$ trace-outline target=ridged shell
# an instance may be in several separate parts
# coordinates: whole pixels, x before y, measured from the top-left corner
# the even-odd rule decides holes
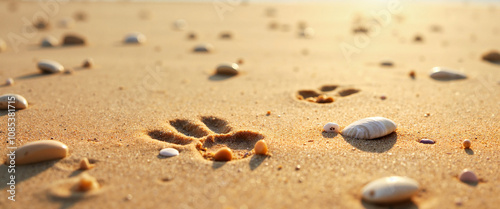
[[[392,120],[382,117],[370,117],[368,118],[362,119],[355,122],[346,127],[342,132],[342,135],[354,138],[361,139],[373,139],[381,137],[389,134],[395,131],[397,126]]]
[[[362,190],[362,198],[366,201],[374,203],[393,203],[398,202],[409,199],[418,191],[419,187],[418,183],[414,180],[408,177],[394,176],[390,177],[386,177],[379,179],[373,181],[366,185]]]
[[[431,72],[430,75],[430,77],[436,80],[449,80],[466,79],[467,77],[465,74],[452,70],[441,67],[434,67]]]

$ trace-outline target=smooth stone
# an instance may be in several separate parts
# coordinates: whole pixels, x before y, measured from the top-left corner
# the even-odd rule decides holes
[[[142,44],[146,42],[147,40],[146,36],[141,33],[137,32],[136,32],[128,34],[123,41],[128,44]]]
[[[10,78],[6,79],[6,81],[5,85],[7,86],[11,86],[15,84],[13,83],[15,83],[13,78]]]
[[[422,139],[418,142],[425,144],[433,144],[436,142],[430,139]]]
[[[14,106],[16,110],[17,109],[24,109],[28,108],[28,103],[26,99],[22,96],[17,94],[5,94],[1,96],[0,97],[0,109],[4,110],[8,110],[9,109],[9,101],[15,101],[12,103],[10,103],[10,105]]]
[[[478,178],[475,173],[470,170],[466,169],[462,171],[459,176],[459,180],[465,183],[477,184],[479,182]]]
[[[260,155],[266,155],[268,151],[268,148],[266,143],[265,140],[260,140],[255,144],[254,148],[255,154]]]
[[[469,139],[465,139],[462,144],[465,150],[466,149],[470,149],[470,148],[472,144],[472,143]]]
[[[500,63],[500,53],[496,51],[491,51],[489,52],[488,52],[482,55],[482,59],[489,62],[496,63]]]
[[[213,51],[214,49],[213,45],[209,44],[200,44],[196,46],[195,46],[193,51],[196,52],[202,52],[209,53]]]
[[[0,39],[0,52],[6,51],[7,47],[7,46],[6,42],[2,39]]]
[[[88,58],[85,60],[84,61],[82,65],[82,67],[87,68],[92,68],[94,65],[94,60],[92,58]]]
[[[239,68],[238,64],[234,63],[223,63],[218,66],[216,70],[216,74],[223,75],[237,75],[239,72]]]
[[[362,197],[365,201],[373,203],[386,204],[395,203],[410,199],[417,192],[419,188],[418,182],[412,179],[407,177],[397,176],[393,176],[389,177],[386,177],[375,180],[364,186],[361,192],[362,193]]]
[[[183,30],[187,28],[187,21],[183,19],[178,19],[176,20],[175,20],[173,24],[175,29],[179,30]]]
[[[59,44],[59,40],[56,38],[52,36],[47,36],[42,40],[41,45],[43,47],[54,47],[58,45]]]
[[[224,148],[219,149],[214,155],[213,159],[216,161],[230,161],[232,160],[232,156],[233,154],[232,150],[226,147],[222,147]]]
[[[44,73],[59,73],[63,71],[64,69],[64,67],[62,65],[55,61],[49,60],[40,60],[38,63],[38,68]]]
[[[299,32],[299,34],[301,37],[308,38],[312,38],[315,34],[315,30],[312,28],[309,27],[305,28]]]
[[[430,75],[430,77],[436,80],[451,80],[466,79],[467,77],[465,74],[452,70],[446,68],[440,67],[434,67],[431,72]]]
[[[50,140],[43,140],[31,142],[22,146],[15,151],[16,155],[16,164],[21,165],[41,162],[51,160],[60,159],[65,157],[69,154],[69,150],[67,146],[63,143],[58,141]]]
[[[323,128],[325,132],[332,133],[338,133],[340,132],[340,128],[338,124],[330,122],[326,124]]]
[[[394,63],[391,61],[383,61],[379,64],[382,66],[386,67],[390,67],[394,66]]]
[[[161,156],[170,157],[177,156],[179,155],[179,151],[177,149],[171,148],[165,148],[161,150],[160,149],[160,154]]]
[[[62,44],[66,46],[77,45],[85,45],[86,43],[86,39],[78,35],[74,34],[68,34],[63,37],[63,42]]]

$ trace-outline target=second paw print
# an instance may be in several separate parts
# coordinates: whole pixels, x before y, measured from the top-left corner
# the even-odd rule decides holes
[[[344,97],[352,95],[357,93],[361,91],[360,90],[352,88],[344,88],[338,85],[323,85],[317,90],[298,90],[295,96],[298,100],[305,101],[313,103],[322,103],[320,104],[328,103],[332,103],[335,101],[335,97]]]
[[[249,157],[255,154],[267,154],[267,145],[264,140],[265,136],[258,132],[247,130],[234,131],[227,121],[213,116],[202,116],[199,121],[180,119],[170,120],[168,126],[163,129],[157,129],[146,132],[152,139],[184,146],[194,144],[198,152],[207,160],[220,161],[226,161],[242,159]]]

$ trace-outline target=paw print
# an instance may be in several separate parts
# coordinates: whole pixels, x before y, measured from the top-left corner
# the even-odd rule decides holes
[[[164,130],[153,130],[146,132],[152,139],[184,146],[194,144],[196,148],[203,157],[208,160],[213,160],[214,153],[218,150],[224,147],[230,148],[233,152],[233,160],[243,159],[254,155],[253,149],[257,141],[258,141],[266,137],[258,132],[247,130],[234,131],[227,121],[213,116],[203,116],[198,121],[194,121],[182,119],[176,119],[169,121],[169,126]]]
[[[341,87],[339,91],[335,91],[341,86],[335,85],[323,85],[325,86],[321,86],[318,90],[299,90],[296,95],[296,98],[299,100],[316,103],[332,103],[335,101],[335,97],[344,97],[352,95],[357,93],[361,91],[360,90],[352,88],[342,88]]]

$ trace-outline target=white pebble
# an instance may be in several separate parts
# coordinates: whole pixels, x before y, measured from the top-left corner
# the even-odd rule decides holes
[[[323,128],[325,132],[334,132],[338,133],[340,132],[340,128],[338,124],[330,122],[325,125],[324,126]]]
[[[57,62],[49,60],[40,60],[38,63],[38,68],[44,73],[58,73],[63,71],[64,69],[64,67],[60,64]]]
[[[165,148],[161,150],[160,153],[161,156],[170,157],[177,156],[179,155],[179,151],[177,149],[171,148]]]
[[[141,33],[137,32],[134,32],[129,34],[125,37],[124,42],[128,44],[142,44],[146,42],[147,40],[146,36]]]
[[[373,139],[381,137],[389,134],[395,131],[397,126],[392,120],[382,117],[371,117],[369,118],[362,119],[353,123],[348,126],[342,131],[342,135],[354,138],[361,139]]]
[[[362,190],[362,197],[365,201],[375,203],[385,203],[385,204],[398,202],[410,199],[418,190],[419,186],[417,182],[411,178],[398,176],[392,176],[390,177],[386,177],[375,180],[366,185]]]
[[[307,27],[300,31],[299,35],[302,37],[306,38],[310,38],[314,36],[315,32],[313,28]]]
[[[13,78],[9,78],[7,79],[6,80],[5,86],[6,84],[6,86],[10,86],[14,85],[14,81]]]
[[[41,45],[43,47],[54,47],[58,45],[59,44],[59,40],[53,36],[49,36],[51,35],[47,36],[42,40]]]
[[[238,64],[234,63],[223,63],[218,66],[216,70],[216,73],[222,75],[234,75],[238,74],[239,67]]]
[[[12,106],[16,107],[14,108],[17,109],[24,109],[28,108],[28,103],[26,99],[22,96],[17,94],[5,94],[1,96],[0,97],[0,109],[4,110],[13,109]],[[10,109],[9,106],[9,105],[11,105]]]
[[[435,67],[431,69],[430,77],[436,80],[451,80],[464,79],[468,77],[465,74],[458,72],[457,71],[441,67]]]
[[[175,29],[179,30],[183,30],[187,28],[187,21],[183,19],[178,19],[174,21],[173,25]]]

